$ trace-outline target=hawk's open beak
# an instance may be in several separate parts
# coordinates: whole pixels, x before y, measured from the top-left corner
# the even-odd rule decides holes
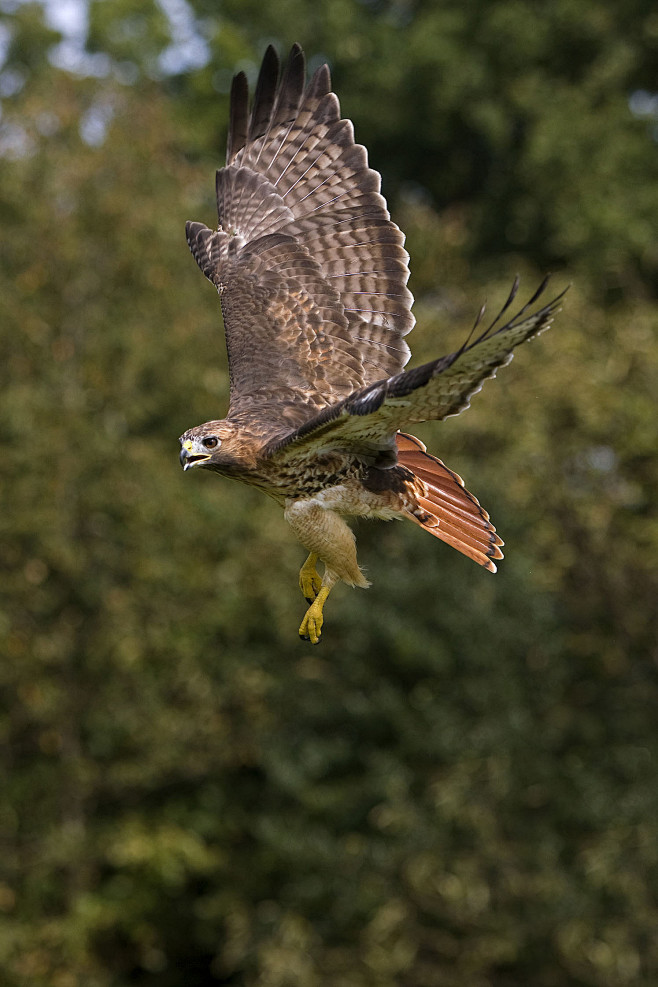
[[[182,447],[179,458],[181,465],[185,471],[194,466],[211,458],[211,454],[194,454],[192,444],[188,439]]]

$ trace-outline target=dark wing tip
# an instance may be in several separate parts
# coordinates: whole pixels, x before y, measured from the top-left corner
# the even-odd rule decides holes
[[[270,126],[289,122],[297,114],[303,93],[306,75],[306,61],[304,53],[299,44],[293,44],[279,85],[275,104],[271,114]]]
[[[290,119],[297,111],[303,94],[306,74],[306,61],[302,47],[296,42],[291,50],[280,82],[280,61],[276,49],[270,44],[265,51],[259,73],[250,113],[249,108],[249,89],[246,74],[240,71],[233,78],[230,96],[230,118],[227,145],[226,165],[230,165],[246,144],[264,135],[272,125]],[[317,71],[315,79],[322,70]]]
[[[249,121],[247,140],[252,141],[263,135],[269,123],[275,98],[279,76],[280,66],[278,54],[273,46],[269,45],[264,54],[259,73],[255,91],[253,104]]]
[[[517,325],[545,291],[551,279],[551,275],[547,274],[529,299],[507,323],[496,329],[502,317],[510,307],[517,295],[520,283],[519,275],[516,276],[507,299],[495,318],[478,337],[473,340],[473,332],[480,325],[485,309],[484,305],[480,311],[473,327],[464,343],[458,352],[460,354],[497,333],[501,333]],[[568,286],[535,314],[538,320],[554,315],[558,311],[561,302],[570,286]]]
[[[309,83],[307,92],[310,97],[317,99],[327,95],[331,90],[331,77],[328,65],[325,63],[318,68],[313,75]]]
[[[292,46],[289,55],[288,63],[290,64],[301,57],[303,59],[305,58],[303,48],[299,43],[295,42]]]
[[[247,78],[244,72],[239,72],[233,78],[231,87],[230,98],[229,127],[227,141],[226,163],[228,166],[245,144],[247,139],[248,117],[248,101],[249,95]]]

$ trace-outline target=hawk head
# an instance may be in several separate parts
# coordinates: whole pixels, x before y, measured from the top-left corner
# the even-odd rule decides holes
[[[246,458],[237,434],[237,429],[227,421],[213,421],[187,430],[180,438],[180,461],[184,470],[198,466],[216,471],[229,473],[242,464]]]

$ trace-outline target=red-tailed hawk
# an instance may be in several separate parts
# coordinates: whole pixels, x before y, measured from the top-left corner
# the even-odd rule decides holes
[[[368,167],[366,149],[354,142],[352,122],[342,118],[326,64],[307,83],[303,51],[295,44],[280,81],[278,57],[271,46],[265,53],[250,113],[247,80],[242,72],[233,79],[226,166],[215,174],[219,224],[216,231],[194,221],[187,224],[187,240],[198,265],[220,294],[229,360],[230,398],[227,418],[191,428],[180,438],[183,469],[200,466],[258,487],[282,504],[285,516],[309,555],[300,572],[300,588],[309,605],[298,632],[303,639],[319,643],[326,597],[337,580],[359,588],[369,586],[357,563],[354,535],[345,520],[346,516],[409,519],[493,572],[503,544],[485,512],[456,474],[428,452],[418,439],[399,431],[401,426],[460,413],[483,382],[511,359],[514,347],[547,328],[559,305],[559,298],[529,313],[545,285],[513,319],[498,328],[499,319],[454,353],[404,372],[410,353],[404,338],[414,325],[404,235],[391,220],[380,187],[380,175]],[[315,568],[319,561],[325,565],[322,578]],[[515,284],[503,312],[517,294]]]

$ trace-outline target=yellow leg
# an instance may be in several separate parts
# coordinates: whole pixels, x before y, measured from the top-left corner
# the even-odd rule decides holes
[[[323,607],[329,594],[331,587],[323,585],[319,590],[314,601],[308,609],[299,629],[299,635],[304,640],[309,640],[314,644],[318,644],[320,640],[323,621]]]
[[[316,553],[311,553],[300,570],[299,579],[299,584],[303,595],[309,604],[313,603],[322,585],[322,581],[316,570],[316,565],[318,557]]]

